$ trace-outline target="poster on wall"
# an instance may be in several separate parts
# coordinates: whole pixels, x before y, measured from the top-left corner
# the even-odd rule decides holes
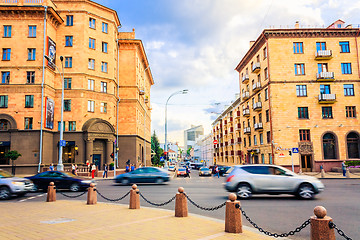
[[[54,125],[54,100],[51,99],[47,97],[46,100],[46,116],[45,127],[49,129],[53,129]]]
[[[53,69],[54,69],[55,62],[56,58],[56,44],[49,36],[48,38],[48,42],[47,47],[48,47],[47,51],[47,55],[51,61],[49,61],[48,60],[47,65]]]

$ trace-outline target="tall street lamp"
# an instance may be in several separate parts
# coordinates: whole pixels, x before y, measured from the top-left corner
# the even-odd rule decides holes
[[[63,60],[63,56],[60,56],[60,59],[62,67],[62,73],[57,66],[53,63],[51,58],[45,55],[45,57],[48,61],[50,65],[56,68],[60,75],[61,80],[62,84],[61,106],[61,113],[60,132],[59,151],[59,155],[57,169],[58,171],[62,171],[64,170],[63,161],[62,163],[63,146],[67,145],[66,144],[66,143],[63,139],[63,128],[64,124],[63,122],[64,102],[64,71]]]
[[[165,107],[165,147],[164,145],[165,149],[165,153],[166,152],[168,151],[167,142],[167,105],[171,97],[178,94],[187,94],[188,92],[188,90],[186,89],[183,90],[175,92],[169,96],[169,98],[167,100]],[[166,154],[165,165],[166,168],[167,166],[167,162],[168,154]]]
[[[147,108],[146,103],[146,87],[145,89],[146,84],[145,77],[146,79],[145,75],[146,77],[146,70],[151,66],[149,66],[144,69],[144,84],[143,88],[144,94],[144,153],[143,151],[144,155],[144,165],[146,168],[146,106]]]

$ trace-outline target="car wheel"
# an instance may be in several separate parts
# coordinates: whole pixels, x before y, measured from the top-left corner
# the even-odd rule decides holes
[[[297,192],[298,197],[302,199],[313,199],[315,194],[314,189],[312,185],[307,183],[303,183],[305,184],[301,184]]]
[[[0,199],[3,200],[9,199],[11,197],[11,193],[9,188],[5,186],[4,186],[0,188]]]
[[[156,184],[161,184],[165,181],[161,178],[157,178],[159,179],[156,179]]]
[[[79,191],[80,189],[80,185],[77,183],[73,183],[70,187],[70,191],[75,192]]]
[[[244,199],[248,199],[252,197],[252,190],[249,184],[243,183],[238,185],[237,191],[236,193],[239,198]]]
[[[128,185],[130,183],[128,179],[125,178],[121,180],[121,183],[124,185]]]

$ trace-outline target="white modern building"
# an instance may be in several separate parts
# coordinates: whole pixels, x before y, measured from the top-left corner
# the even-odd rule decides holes
[[[197,150],[198,149],[194,149],[194,147],[196,144],[197,139],[203,135],[204,135],[204,129],[202,125],[196,126],[192,125],[191,128],[184,131],[184,150],[186,151],[191,148],[193,148],[194,151],[194,153],[193,157],[197,156],[198,157],[200,156],[196,154]]]

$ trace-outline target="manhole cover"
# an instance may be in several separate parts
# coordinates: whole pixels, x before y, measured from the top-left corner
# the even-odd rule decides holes
[[[50,224],[55,224],[69,222],[75,221],[74,219],[64,218],[60,218],[58,219],[51,220],[45,221],[41,221],[41,223]]]

